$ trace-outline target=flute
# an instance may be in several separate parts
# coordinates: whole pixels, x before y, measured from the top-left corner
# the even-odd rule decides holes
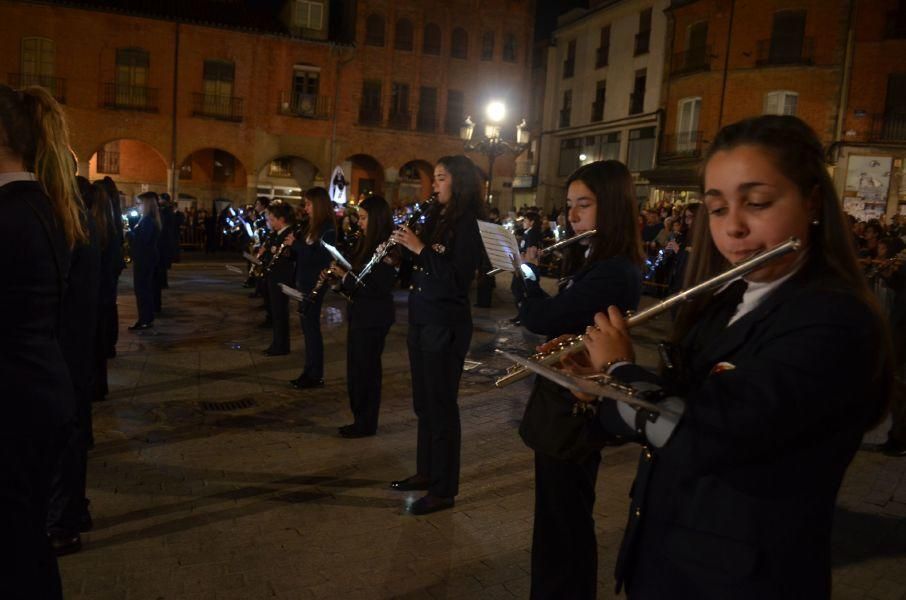
[[[593,229],[560,241],[546,248],[542,249],[539,253],[539,258],[567,246],[590,237],[596,234],[596,229]],[[506,269],[496,268],[486,273],[486,276],[492,276],[505,270]]]
[[[720,287],[755,270],[768,262],[787,254],[801,249],[801,241],[794,237],[774,247],[749,258],[714,277],[676,294],[638,313],[629,315],[626,321],[627,328],[641,324],[679,304],[703,293]],[[547,352],[533,354],[528,359],[543,364],[551,364],[557,362],[564,356],[584,349],[584,336],[578,335],[564,340],[558,344],[557,348]],[[506,374],[495,381],[495,387],[503,387],[530,375],[531,371],[520,365],[514,365],[508,369]]]

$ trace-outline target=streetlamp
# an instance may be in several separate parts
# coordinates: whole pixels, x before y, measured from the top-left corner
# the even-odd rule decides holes
[[[460,135],[466,151],[477,151],[487,155],[489,160],[487,198],[488,203],[491,199],[491,186],[494,164],[496,157],[508,152],[518,155],[522,153],[529,144],[529,135],[524,118],[517,127],[515,141],[508,141],[501,138],[501,125],[506,116],[506,105],[497,99],[488,103],[485,110],[484,134],[473,140],[475,124],[468,115],[460,130]]]

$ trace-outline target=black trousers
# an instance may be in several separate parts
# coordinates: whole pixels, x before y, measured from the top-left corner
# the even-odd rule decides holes
[[[273,334],[270,349],[276,351],[281,352],[290,350],[289,317],[289,299],[278,287],[278,281],[274,278],[268,277],[267,282],[267,287],[268,293],[267,298],[270,309],[270,315],[272,320]]]
[[[149,265],[139,265],[135,264],[133,269],[134,287],[138,310],[138,320],[143,323],[151,323],[154,319],[154,268]]]
[[[381,327],[349,328],[347,335],[347,385],[351,411],[354,417],[354,425],[357,430],[371,435],[377,431],[381,397],[382,375],[382,355],[389,326]]]
[[[162,307],[162,289],[168,289],[168,277],[167,277],[169,266],[160,262],[154,269],[153,291],[154,309],[156,313],[161,311]]]
[[[572,600],[595,599],[597,590],[597,547],[593,514],[596,478],[601,458],[600,452],[594,452],[582,463],[563,461],[535,452],[535,512],[531,564],[531,600],[568,598]]]
[[[305,314],[300,313],[300,319],[305,345],[305,357],[302,375],[309,378],[318,379],[323,379],[324,373],[324,357],[323,338],[320,323],[321,308],[323,303],[324,294],[319,294],[315,303],[309,306]]]
[[[455,326],[433,325],[410,325],[407,341],[412,378],[414,410],[418,418],[417,457],[417,473],[430,479],[429,494],[453,498],[458,492],[460,466],[461,430],[458,403],[458,388],[472,333],[472,323],[468,322]]]

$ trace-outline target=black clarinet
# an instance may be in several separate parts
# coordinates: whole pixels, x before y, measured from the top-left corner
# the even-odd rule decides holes
[[[284,238],[277,250],[273,253],[270,259],[264,266],[264,273],[265,275],[269,274],[278,263],[282,259],[289,255],[289,249],[290,245],[286,242]],[[291,227],[291,233],[294,238],[299,236],[303,227],[301,223],[294,223]]]

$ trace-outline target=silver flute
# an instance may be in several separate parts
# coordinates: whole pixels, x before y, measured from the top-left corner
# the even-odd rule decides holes
[[[705,292],[716,289],[757,269],[766,263],[792,252],[799,251],[803,245],[798,238],[793,237],[778,245],[743,261],[714,277],[676,294],[638,313],[628,315],[626,322],[628,329],[641,324],[679,304],[688,301]],[[578,335],[564,339],[552,350],[530,356],[529,360],[548,365],[559,361],[564,356],[585,349],[584,336]],[[520,380],[533,372],[520,365],[514,365],[508,369],[506,374],[495,380],[496,387],[503,387]]]
[[[560,241],[546,248],[542,249],[539,253],[539,257],[544,256],[574,243],[588,238],[596,234],[596,229],[593,229]],[[505,269],[497,268],[487,272],[485,276],[492,276],[504,271]]]

